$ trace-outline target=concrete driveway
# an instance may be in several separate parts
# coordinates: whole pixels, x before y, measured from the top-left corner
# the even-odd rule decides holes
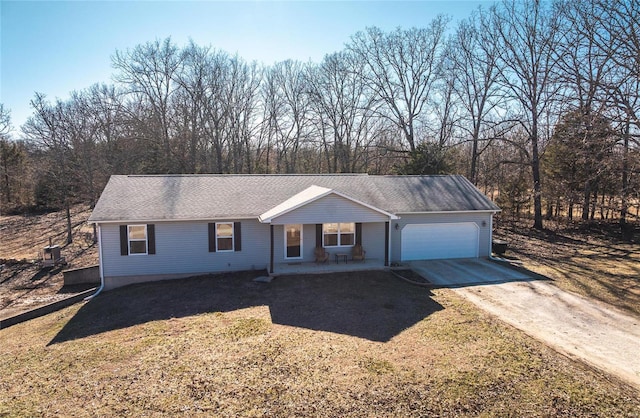
[[[434,284],[453,288],[456,292],[481,308],[560,352],[583,361],[588,364],[613,375],[640,389],[640,319],[606,304],[558,289],[551,281],[533,279],[538,275],[529,276],[511,268],[491,261],[478,259],[461,259],[411,262],[412,269]]]
[[[530,276],[503,265],[484,259],[478,258],[468,259],[432,260],[412,261],[408,263],[413,270],[434,285],[444,287],[461,287],[473,285],[529,280],[534,280]]]

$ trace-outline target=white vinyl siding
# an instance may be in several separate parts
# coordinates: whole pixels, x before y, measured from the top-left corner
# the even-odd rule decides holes
[[[156,222],[155,231],[156,257],[124,257],[120,256],[119,226],[115,224],[101,224],[102,236],[103,267],[105,277],[119,276],[152,275],[191,273],[203,273],[263,269],[268,267],[270,250],[269,225],[260,224],[257,220],[240,220],[242,227],[243,251],[208,252],[208,222]]]
[[[385,225],[383,221],[380,223],[362,223],[362,243],[363,249],[367,252],[366,256],[368,260],[379,260],[382,265],[384,262],[384,235]],[[303,256],[301,260],[294,260],[297,262],[312,263],[315,259],[314,252],[316,241],[316,228],[315,224],[305,224],[303,227]],[[276,225],[274,228],[274,260],[275,264],[291,262],[285,258],[284,225]],[[331,255],[331,262],[334,262],[333,255],[338,247],[330,248],[326,248]],[[346,248],[346,252],[350,252],[350,248]]]
[[[272,219],[272,224],[309,224],[351,222],[384,222],[390,219],[386,215],[350,200],[334,194],[319,199],[278,217]]]

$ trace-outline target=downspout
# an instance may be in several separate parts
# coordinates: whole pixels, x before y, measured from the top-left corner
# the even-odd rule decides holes
[[[99,272],[101,284],[97,291],[83,300],[88,301],[99,295],[104,288],[104,283],[103,260],[103,249],[101,237],[101,225],[97,224],[98,228],[97,229],[98,236],[99,254]]]

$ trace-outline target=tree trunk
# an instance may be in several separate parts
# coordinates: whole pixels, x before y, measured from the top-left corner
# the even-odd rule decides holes
[[[540,165],[538,147],[537,121],[534,121],[534,126],[532,130],[531,142],[532,144],[532,169],[534,192],[534,228],[539,230],[543,229],[542,209],[541,192]]]
[[[589,220],[590,199],[591,195],[591,184],[590,180],[586,180],[584,185],[583,194],[583,199],[582,214],[581,219],[585,221]]]
[[[591,221],[594,221],[597,203],[598,190],[598,186],[596,185],[594,188],[593,193],[593,197],[591,209],[590,218]]]
[[[568,207],[568,219],[571,220],[573,219],[573,207],[574,203],[572,198],[569,202]]]
[[[474,136],[472,144],[472,153],[470,173],[470,179],[473,184],[476,184],[477,178],[477,160],[478,156],[477,153],[478,145],[478,141],[477,137],[474,132]]]
[[[70,206],[68,200],[65,200],[66,222],[67,220],[67,239],[66,244],[68,245],[72,243],[73,242],[72,231],[72,226],[70,210]]]
[[[11,202],[11,197],[9,173],[8,164],[8,158],[7,154],[9,151],[8,146],[7,148],[2,154],[4,176],[4,180],[6,192],[6,198],[7,202]]]
[[[621,207],[620,214],[620,223],[621,231],[624,235],[626,231],[626,217],[628,209],[628,182],[629,168],[628,159],[629,143],[630,125],[630,121],[627,119],[623,138],[624,142],[623,150],[622,173]]]

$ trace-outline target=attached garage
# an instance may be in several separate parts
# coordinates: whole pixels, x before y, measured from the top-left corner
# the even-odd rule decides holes
[[[454,258],[474,258],[479,256],[479,228],[475,222],[461,222],[455,223],[411,224],[405,225],[401,232],[401,247],[402,261]]]

